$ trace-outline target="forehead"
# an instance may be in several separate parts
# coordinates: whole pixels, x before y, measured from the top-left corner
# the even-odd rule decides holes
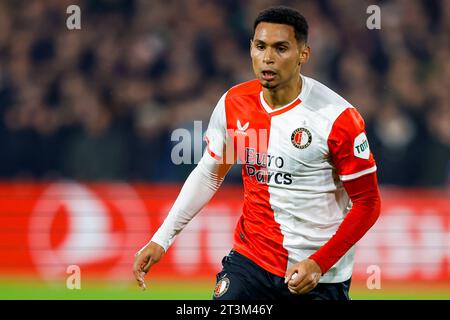
[[[273,43],[283,41],[294,42],[296,41],[295,36],[295,32],[294,27],[284,24],[271,23],[265,22],[261,22],[256,27],[253,40],[258,40],[263,41],[267,43]]]

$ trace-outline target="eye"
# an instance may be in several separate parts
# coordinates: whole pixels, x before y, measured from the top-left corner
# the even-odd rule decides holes
[[[285,47],[278,47],[278,51],[282,53],[287,51],[287,48]]]
[[[264,48],[264,45],[260,44],[256,44],[255,47],[259,50],[264,50],[265,46]]]

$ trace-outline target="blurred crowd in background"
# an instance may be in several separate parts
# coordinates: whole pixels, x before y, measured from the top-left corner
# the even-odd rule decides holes
[[[193,130],[193,120],[202,120],[205,131],[212,110],[223,93],[234,85],[254,78],[249,53],[249,41],[253,33],[253,22],[259,11],[271,5],[284,4],[297,8],[304,14],[310,26],[309,43],[313,52],[309,63],[303,67],[302,73],[322,82],[356,106],[365,119],[370,145],[377,161],[379,180],[382,185],[421,187],[448,187],[450,179],[450,36],[450,1],[428,0],[369,1],[353,0],[287,1],[247,0],[38,0],[18,1],[0,1],[0,177],[4,179],[34,179],[39,181],[53,179],[156,181],[184,181],[194,165],[173,165],[170,152],[176,142],[171,141],[171,134],[176,127]],[[66,7],[76,3],[81,9],[81,30],[68,30],[66,26]],[[370,30],[366,27],[367,7],[376,3],[381,9],[381,30]],[[239,169],[234,169],[227,178],[230,183],[239,181]]]

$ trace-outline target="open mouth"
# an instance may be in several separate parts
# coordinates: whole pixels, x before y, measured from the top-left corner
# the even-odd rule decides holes
[[[267,81],[270,81],[274,79],[276,75],[276,73],[272,71],[268,70],[263,70],[262,73],[262,78]]]

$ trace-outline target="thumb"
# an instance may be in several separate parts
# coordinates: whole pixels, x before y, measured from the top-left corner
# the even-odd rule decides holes
[[[153,257],[150,257],[147,263],[143,268],[142,270],[146,273],[150,270],[151,267],[154,263]]]
[[[287,284],[291,278],[294,273],[296,273],[296,269],[293,267],[289,268],[285,275],[285,279],[284,283]]]

